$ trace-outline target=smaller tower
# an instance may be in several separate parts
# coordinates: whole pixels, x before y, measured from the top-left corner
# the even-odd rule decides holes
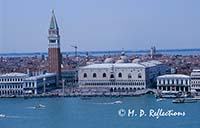
[[[156,52],[156,47],[154,46],[152,46],[150,52],[151,59],[154,59],[154,56]]]

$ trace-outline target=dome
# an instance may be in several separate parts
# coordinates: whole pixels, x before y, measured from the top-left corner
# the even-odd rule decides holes
[[[129,59],[128,58],[127,56],[121,56],[120,59],[125,61]]]
[[[106,58],[104,61],[104,63],[114,63],[114,59],[112,58]]]
[[[139,59],[135,59],[131,62],[134,63],[140,63],[142,61]]]
[[[125,62],[123,63],[128,63],[129,62],[129,58],[126,56],[120,56],[120,60],[123,60]]]

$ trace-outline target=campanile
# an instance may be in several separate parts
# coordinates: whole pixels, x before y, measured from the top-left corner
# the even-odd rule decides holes
[[[56,19],[54,12],[55,11],[52,11],[52,15],[49,28],[48,31],[48,42],[49,40],[48,45],[48,69],[50,73],[56,73],[57,75],[57,83],[59,83],[59,81],[61,78],[61,61],[60,44],[60,39],[59,30]]]

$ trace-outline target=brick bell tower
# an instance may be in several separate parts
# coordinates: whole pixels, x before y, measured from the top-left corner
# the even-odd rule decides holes
[[[57,75],[57,84],[58,86],[60,79],[61,81],[61,61],[60,44],[60,39],[59,30],[56,19],[54,12],[55,11],[52,11],[52,15],[50,23],[50,26],[48,30],[48,41],[49,39],[48,46],[48,69],[50,73],[56,73]]]

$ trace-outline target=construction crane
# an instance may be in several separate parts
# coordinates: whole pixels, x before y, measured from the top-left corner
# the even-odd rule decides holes
[[[75,56],[77,59],[77,51],[78,47],[74,45],[71,45],[71,48],[72,46],[75,50]]]
[[[79,62],[78,58],[77,53],[78,46],[72,45],[70,46],[73,47],[75,50],[75,54],[76,66],[75,69],[77,73],[78,70],[78,62],[79,64],[78,60]],[[78,77],[76,73],[75,73],[75,86],[77,83],[77,77]]]

